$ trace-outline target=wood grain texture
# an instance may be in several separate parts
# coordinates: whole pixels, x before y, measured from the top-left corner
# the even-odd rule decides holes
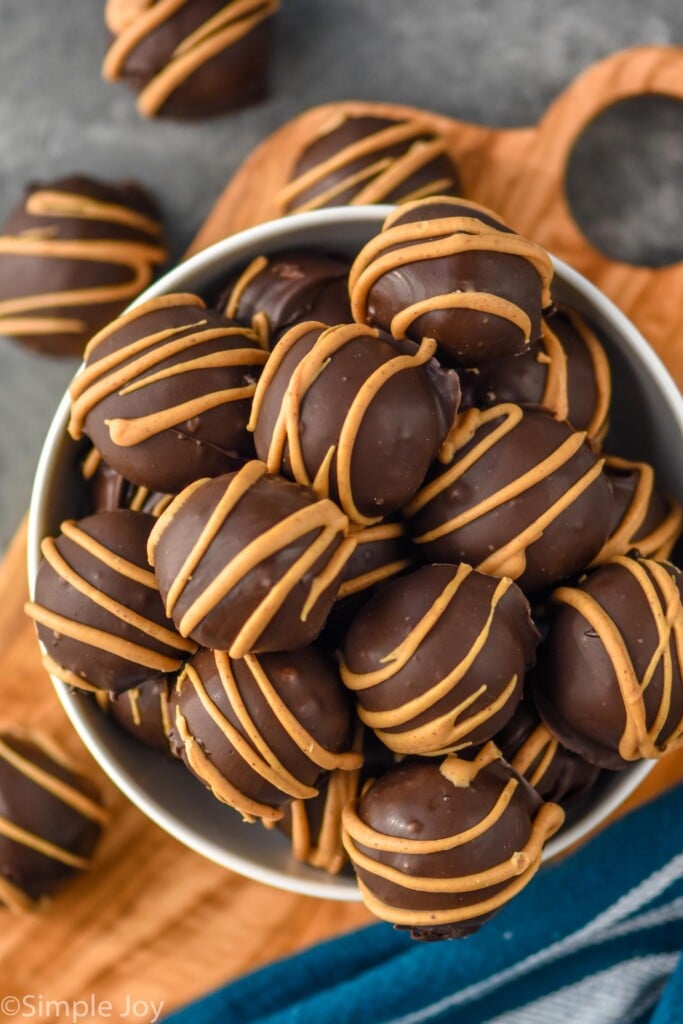
[[[21,612],[25,597],[25,527],[21,527],[0,569],[0,648],[3,652],[3,699],[1,721],[39,726],[62,742],[102,786],[113,817],[92,872],[72,885],[40,916],[4,917],[0,938],[0,994],[40,995],[45,999],[108,999],[119,1013],[128,998],[163,1002],[168,1010],[249,969],[371,920],[363,907],[315,900],[276,891],[231,874],[191,853],[153,825],[120,795],[92,762],[69,725],[40,662],[32,625]],[[683,348],[675,312],[683,299],[683,263],[657,271],[609,262],[584,239],[572,219],[563,194],[564,169],[574,142],[590,119],[612,102],[649,91],[683,97],[683,49],[655,47],[619,53],[588,70],[551,106],[537,128],[497,131],[419,112],[447,137],[467,195],[499,210],[519,231],[526,232],[590,277],[628,313],[665,359],[680,385],[683,381]],[[390,105],[347,103],[310,110],[268,138],[241,167],[192,245],[192,251],[280,213],[273,200],[306,143],[330,116],[341,111],[414,116],[415,110]],[[645,800],[683,778],[683,753],[663,759],[630,804]],[[32,1017],[38,1022],[58,1019],[50,1011]]]

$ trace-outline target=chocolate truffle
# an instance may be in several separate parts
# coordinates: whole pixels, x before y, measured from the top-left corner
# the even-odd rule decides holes
[[[427,123],[418,118],[398,119],[336,112],[321,128],[319,134],[305,147],[294,168],[291,181],[279,192],[278,200],[283,214],[343,205],[359,205],[375,203],[399,203],[437,194],[457,195],[459,191],[458,174],[449,157],[444,139]]]
[[[534,698],[543,720],[564,745],[597,766],[617,770],[640,758],[656,758],[681,745],[683,733],[683,684],[681,658],[683,650],[683,574],[672,565],[638,557],[618,556],[589,573],[576,587],[561,587],[552,594],[553,608],[549,634],[541,649],[538,670],[534,677]]]
[[[611,392],[610,368],[605,352],[593,331],[575,312],[565,309],[548,314],[544,320],[541,341],[521,356],[508,357],[462,372],[463,406],[485,408],[505,402],[543,407],[559,420],[566,420],[576,430],[583,430],[595,445],[601,444],[607,429]]]
[[[358,695],[360,720],[375,731],[385,745],[399,754],[436,755],[488,740],[509,721],[521,697],[523,677],[533,663],[538,634],[532,622],[527,600],[511,579],[495,579],[463,565],[427,565],[399,579],[383,584],[355,617],[346,638],[341,671],[343,682]]]
[[[267,357],[252,331],[228,321],[193,295],[173,294],[152,299],[118,318],[92,339],[85,351],[85,366],[71,384],[72,407],[69,431],[74,440],[86,433],[105,460],[126,479],[156,491],[173,493],[202,476],[215,476],[236,469],[253,455],[253,442],[246,429],[255,382]]]
[[[272,473],[282,474],[338,502],[352,522],[368,526],[397,511],[415,493],[453,422],[459,397],[459,386],[454,371],[443,371],[432,357],[437,346],[428,338],[418,347],[411,342],[399,343],[380,331],[354,324],[330,326],[312,322],[295,326],[282,338],[271,355],[257,386],[249,427],[254,430],[257,453]]]
[[[406,509],[409,529],[427,561],[468,562],[482,572],[514,578],[526,593],[535,594],[586,568],[605,542],[611,519],[611,493],[599,459],[581,432],[573,432],[567,423],[556,421],[546,412],[505,403],[484,411],[473,409],[463,414],[442,453],[443,464],[435,466],[429,480]]]
[[[649,464],[642,462],[633,462],[613,456],[608,456],[605,461],[605,472],[612,491],[612,520],[608,539],[594,561],[594,565],[608,561],[615,556],[625,554],[635,548],[643,556],[657,560],[667,560],[683,528],[683,509],[679,503],[663,496],[656,487],[654,470]]]
[[[10,216],[0,237],[0,332],[42,352],[63,355],[80,355],[88,339],[112,319],[151,283],[155,270],[166,258],[160,212],[152,196],[137,183],[107,183],[83,176],[70,176],[47,183],[28,185],[22,201]]]
[[[341,259],[311,250],[292,250],[269,256],[257,256],[228,286],[218,300],[217,307],[228,318],[249,326],[257,333],[264,348],[272,348],[282,334],[292,326],[303,321],[316,320],[330,326],[352,320],[347,285],[349,265]]]
[[[90,867],[92,856],[107,817],[96,787],[78,772],[51,741],[42,736],[4,729],[0,735],[0,903],[14,911],[30,910],[67,880]]]
[[[170,729],[169,705],[169,681],[167,676],[148,680],[110,700],[107,709],[118,724],[137,741],[145,746],[166,754],[170,754],[168,734]]]
[[[409,929],[413,938],[424,940],[461,938],[471,934],[527,885],[539,868],[544,844],[562,825],[563,811],[554,804],[543,804],[538,794],[501,759],[498,750],[490,742],[472,762],[451,755],[441,762],[406,761],[377,781],[343,812],[343,841],[355,869],[363,901],[372,913],[402,929]]]
[[[307,645],[318,635],[334,601],[343,567],[355,544],[345,538],[348,522],[337,506],[327,499],[318,500],[311,490],[267,474],[265,464],[253,460],[236,473],[209,480],[199,480],[180,494],[159,518],[150,538],[148,553],[155,570],[168,615],[172,617],[182,636],[190,636],[205,647],[229,651],[232,658],[240,658],[250,652],[293,650]]]
[[[87,481],[93,511],[97,512],[123,508],[149,513],[156,518],[170,503],[173,496],[150,490],[140,485],[133,484],[103,461],[97,450],[92,448],[82,465],[83,478]]]
[[[312,647],[294,652],[251,655],[237,661],[224,652],[201,651],[185,665],[171,697],[171,744],[192,772],[222,801],[240,812],[247,822],[259,818],[276,822],[283,816],[280,806],[285,798],[308,799],[317,796],[316,784],[324,772],[359,767],[362,755],[351,751],[352,712],[334,663]]]
[[[584,797],[591,791],[601,774],[599,769],[563,746],[539,717],[531,700],[527,696],[519,704],[511,720],[495,738],[496,744],[513,769],[530,783],[544,800],[551,801],[567,808]]]
[[[263,99],[266,95],[272,38],[272,19],[279,6],[278,0],[112,0],[107,0],[104,18],[112,39],[102,67],[102,76],[109,81],[125,81],[138,92],[137,109],[142,116],[194,119],[216,115]]]
[[[59,538],[45,538],[41,545],[43,560],[36,579],[35,602],[26,605],[27,614],[36,622],[38,636],[46,651],[43,663],[48,671],[69,685],[85,690],[105,690],[119,693],[136,686],[150,678],[177,670],[197,646],[179,636],[165,615],[155,578],[146,559],[146,545],[155,520],[147,514],[126,510],[99,512],[78,522],[64,521]]]
[[[523,353],[542,338],[541,312],[550,302],[550,284],[554,270],[549,257],[541,247],[510,230],[491,210],[458,198],[440,197],[408,203],[388,215],[380,233],[368,242],[357,257],[350,271],[349,286],[354,320],[389,331],[396,339],[410,338],[418,343],[425,337],[436,339],[442,353],[459,365],[476,366],[489,361]]]

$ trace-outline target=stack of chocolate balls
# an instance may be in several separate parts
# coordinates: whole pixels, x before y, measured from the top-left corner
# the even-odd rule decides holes
[[[680,745],[683,734],[683,576],[666,560],[682,528],[681,508],[660,495],[651,467],[601,453],[610,416],[610,368],[599,338],[577,313],[553,303],[553,266],[544,250],[474,202],[446,196],[404,202],[352,262],[334,254],[298,250],[263,255],[218,284],[210,298],[176,293],[152,300],[117,318],[91,340],[73,385],[70,435],[93,445],[83,467],[92,513],[45,540],[32,615],[50,672],[71,686],[95,693],[119,723],[142,743],[182,758],[189,771],[247,822],[260,821],[289,835],[294,856],[332,872],[351,862],[368,908],[421,940],[460,937],[472,933],[527,884],[540,866],[544,843],[561,827],[565,807],[590,796],[604,774]]]

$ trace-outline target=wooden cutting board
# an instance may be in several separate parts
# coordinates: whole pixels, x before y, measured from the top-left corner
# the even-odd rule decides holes
[[[66,1019],[64,1011],[49,1006],[49,1000],[110,1000],[114,1017],[125,1010],[128,1000],[164,1004],[164,1012],[249,969],[371,920],[362,906],[315,900],[280,892],[236,876],[191,853],[148,821],[102,776],[71,729],[40,663],[32,626],[25,618],[25,529],[19,529],[0,569],[0,648],[3,652],[2,722],[35,725],[60,739],[101,783],[111,810],[111,822],[92,873],[73,884],[41,915],[16,917],[3,912],[0,933],[0,996],[32,997],[33,1021]],[[654,91],[683,98],[683,48],[650,47],[619,53],[588,70],[557,99],[536,128],[498,131],[420,112],[444,134],[461,173],[465,194],[497,209],[522,232],[527,233],[590,277],[628,313],[664,358],[679,384],[683,384],[683,345],[677,315],[683,303],[683,264],[654,270],[610,262],[587,243],[572,220],[563,192],[564,171],[571,148],[586,124],[602,109],[624,98]],[[196,238],[191,251],[280,213],[273,199],[308,140],[335,111],[413,116],[416,111],[391,105],[348,103],[313,109],[283,127],[259,147],[237,173]],[[683,777],[683,752],[661,761],[632,802],[644,801]],[[135,1019],[151,1020],[152,1009]],[[99,1021],[99,1015],[90,1013],[83,1020]]]

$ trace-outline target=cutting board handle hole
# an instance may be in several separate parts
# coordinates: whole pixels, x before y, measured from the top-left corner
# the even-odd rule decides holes
[[[661,267],[683,260],[683,101],[670,95],[648,94],[628,98],[612,104],[595,116],[582,131],[569,154],[565,182],[567,201],[577,225],[589,241],[607,257],[623,262],[651,267]]]

